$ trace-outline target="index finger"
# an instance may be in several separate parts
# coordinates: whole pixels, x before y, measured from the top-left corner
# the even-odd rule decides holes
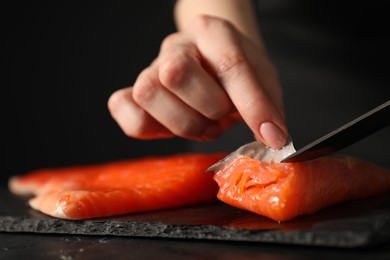
[[[241,46],[237,31],[230,24],[219,19],[208,16],[202,16],[196,21],[194,30],[192,30],[192,36],[203,58],[207,64],[213,71],[235,106],[256,137],[268,145],[273,148],[280,148],[286,143],[287,137],[287,131],[283,117],[281,113],[273,103],[262,85]]]

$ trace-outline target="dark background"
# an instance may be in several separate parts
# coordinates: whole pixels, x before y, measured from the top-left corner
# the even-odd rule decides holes
[[[21,174],[37,168],[97,163],[111,160],[192,151],[208,152],[233,149],[238,145],[252,139],[250,132],[241,125],[231,130],[219,142],[205,143],[188,142],[179,138],[168,140],[142,141],[129,138],[124,135],[109,114],[106,106],[108,98],[115,90],[132,84],[138,74],[157,54],[161,40],[174,29],[170,1],[35,1],[31,3],[14,2],[0,8],[1,47],[0,51],[1,79],[1,146],[3,151],[1,181],[5,181],[10,175]],[[271,56],[279,70],[284,89],[288,124],[297,149],[303,145],[387,100],[390,96],[388,80],[388,31],[385,26],[385,8],[381,8],[382,1],[363,2],[357,0],[353,6],[339,6],[340,1],[298,1],[266,0],[259,3],[261,29]],[[344,151],[389,167],[389,131],[386,129]]]
[[[1,60],[2,117],[1,144],[6,155],[0,177],[4,180],[7,176],[42,167],[64,166],[72,164],[86,164],[104,161],[148,155],[174,153],[186,150],[187,144],[183,140],[141,141],[126,137],[110,116],[106,106],[109,95],[117,89],[131,85],[140,71],[149,64],[158,52],[160,42],[166,35],[174,30],[170,4],[166,1],[38,1],[29,3],[16,3],[1,7],[1,31],[2,35]]]

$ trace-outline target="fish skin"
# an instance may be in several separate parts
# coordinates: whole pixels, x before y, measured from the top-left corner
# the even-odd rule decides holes
[[[224,168],[215,173],[214,179],[219,185],[218,199],[233,206],[251,211],[257,214],[279,221],[286,221],[291,220],[298,216],[312,214],[322,209],[342,202],[360,199],[383,193],[390,192],[390,170],[356,158],[345,156],[329,156],[306,162],[292,163],[265,163],[246,157],[237,158]]]
[[[226,156],[225,152],[214,154],[189,154],[155,157],[107,163],[103,164],[38,170],[18,177],[10,178],[9,187],[14,194],[32,194],[36,196],[28,201],[31,207],[53,217],[67,219],[87,219],[169,208],[206,202],[215,200],[218,189],[212,175],[203,173],[209,166]]]

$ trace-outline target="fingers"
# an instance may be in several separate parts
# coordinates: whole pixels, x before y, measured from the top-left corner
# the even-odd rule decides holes
[[[230,113],[234,108],[230,100],[226,93],[211,75],[205,70],[200,61],[201,57],[195,45],[188,40],[174,36],[164,41],[158,63],[159,69],[159,79],[161,84],[190,107],[202,114],[205,117],[214,120],[218,120]]]
[[[221,20],[206,16],[201,16],[194,24],[191,36],[203,57],[215,72],[220,83],[224,88],[226,92],[245,121],[255,134],[257,138],[274,148],[280,148],[285,144],[287,137],[287,132],[283,117],[281,113],[273,103],[262,85],[242,48],[237,32],[227,23]]]
[[[154,118],[176,135],[186,138],[198,140],[213,139],[217,138],[221,133],[220,125],[206,118],[184,102],[178,97],[169,91],[162,85],[158,76],[158,66],[151,66],[140,74],[134,86],[133,96],[135,101],[147,112]]]
[[[164,87],[159,81],[157,70],[157,66],[151,66],[143,71],[136,80],[134,87],[118,91],[109,99],[109,108],[113,116],[127,135],[139,138],[150,138],[171,137],[174,135],[190,139],[201,140],[206,140],[215,139],[219,137],[222,131],[220,125],[215,121],[206,118],[190,107]]]
[[[143,139],[165,138],[169,138],[175,135],[162,125],[147,113],[147,112],[137,105],[133,98],[133,88],[125,88],[117,91],[112,94],[108,101],[108,107],[111,114],[121,128],[127,136]]]
[[[151,138],[168,137],[172,134],[193,140],[212,140],[217,138],[221,135],[223,128],[227,127],[237,120],[232,118],[223,118],[234,110],[234,106],[224,90],[202,66],[199,60],[199,54],[194,44],[184,37],[176,37],[172,35],[164,41],[158,58],[138,76],[133,88],[120,91],[111,97],[109,104],[109,108],[113,116],[127,135],[140,138]],[[156,135],[152,135],[155,127]]]
[[[228,23],[216,18],[201,16],[188,31],[174,34],[166,38],[163,43],[158,57],[152,64],[140,74],[132,88],[121,90],[113,94],[109,101],[109,108],[114,118],[127,135],[139,138],[152,138],[171,137],[175,135],[196,140],[211,140],[219,137],[222,130],[241,118],[247,123],[254,133],[256,138],[274,148],[280,148],[285,144],[287,137],[287,132],[282,113],[281,91],[272,66],[263,53],[264,49],[252,46]]]

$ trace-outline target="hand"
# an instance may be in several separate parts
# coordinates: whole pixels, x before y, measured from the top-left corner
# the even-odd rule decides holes
[[[109,109],[113,117],[128,136],[144,139],[165,138],[176,136],[197,140],[212,140],[218,138],[223,130],[241,118],[243,119],[254,133],[255,138],[274,148],[280,148],[285,144],[287,137],[287,132],[284,120],[281,88],[274,68],[267,56],[263,47],[253,43],[228,22],[218,18],[207,16],[198,16],[185,31],[175,33],[167,37],[163,42],[158,56],[149,67],[142,71],[136,80],[134,86],[119,90],[110,97],[108,104]]]

